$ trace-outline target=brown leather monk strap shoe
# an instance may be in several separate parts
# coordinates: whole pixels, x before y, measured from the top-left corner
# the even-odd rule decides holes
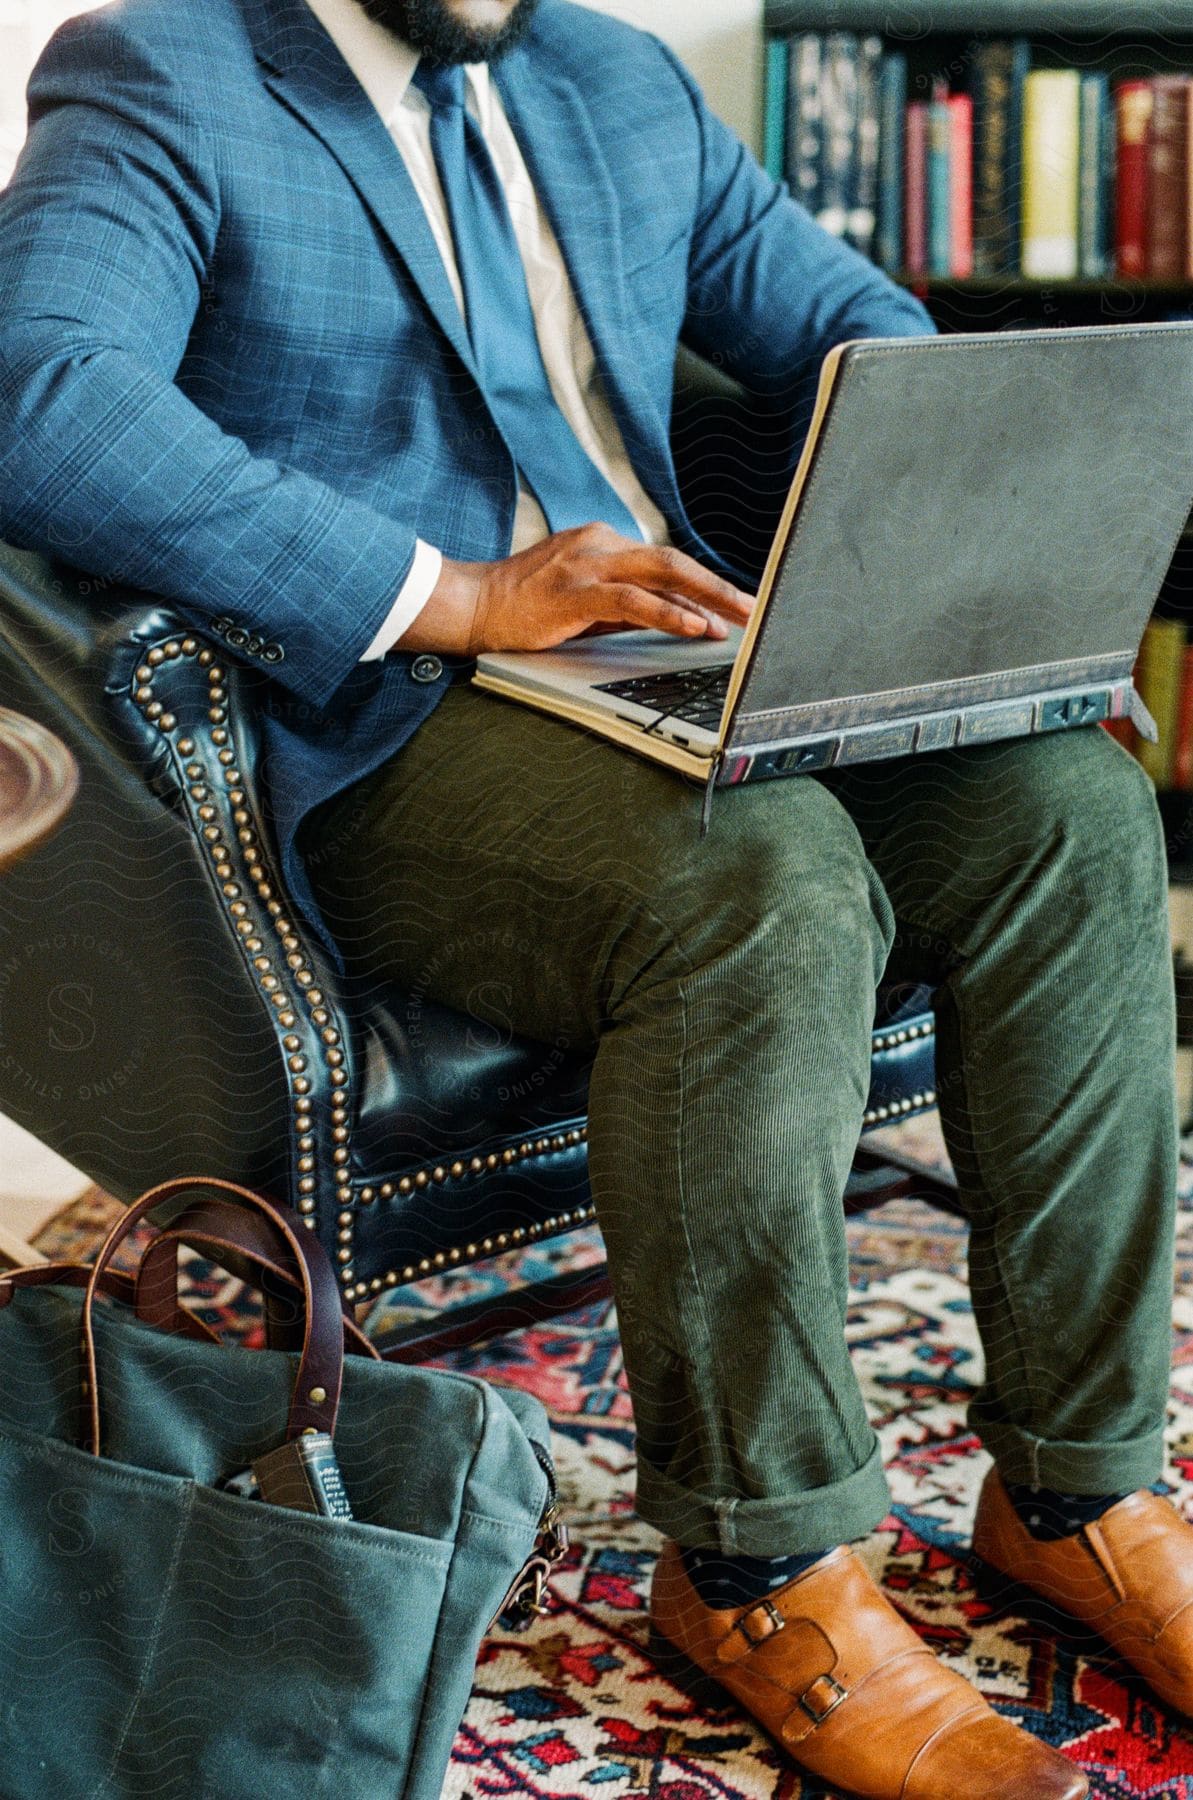
[[[966,1680],[943,1665],[883,1597],[852,1550],[840,1547],[761,1602],[725,1611],[707,1607],[692,1588],[676,1546],[667,1544],[656,1568],[650,1603],[652,1652],[661,1670],[706,1705],[725,1706],[727,1693],[737,1700],[804,1769],[863,1800],[1080,1800],[1089,1792],[1085,1776],[1062,1756],[996,1714]]]
[[[1135,1667],[1165,1704],[1186,1715],[1193,1715],[1193,1529],[1168,1501],[1144,1489],[1128,1496],[1074,1535],[1053,1542],[1034,1539],[1018,1516],[997,1470],[989,1471],[980,1498],[973,1539],[975,1559],[1028,1588],[1099,1634],[1116,1652]]]

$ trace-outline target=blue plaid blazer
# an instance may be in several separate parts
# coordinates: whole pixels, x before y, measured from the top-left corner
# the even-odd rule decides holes
[[[0,536],[167,597],[196,629],[228,617],[284,653],[269,669],[265,782],[286,875],[296,899],[318,925],[294,841],[303,814],[392,756],[431,712],[451,678],[414,680],[407,655],[359,666],[409,569],[418,534],[460,559],[493,559],[508,553],[516,498],[516,470],[480,392],[465,329],[413,184],[379,117],[304,0],[122,0],[64,26],[44,53],[29,86],[31,133],[0,210]],[[655,38],[564,0],[543,0],[528,38],[494,70],[502,101],[558,236],[630,457],[680,546],[717,567],[684,510],[667,438],[678,340],[770,396],[791,393],[834,343],[853,336],[917,334],[933,329],[921,307],[862,258],[824,233],[711,114],[678,60]]]

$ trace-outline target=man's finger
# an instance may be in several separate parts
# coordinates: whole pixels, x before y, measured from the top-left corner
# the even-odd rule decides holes
[[[672,594],[665,597],[676,601],[687,609],[696,612],[705,618],[708,626],[707,637],[723,640],[727,637],[730,627],[725,618],[710,608],[700,604],[689,598]]]
[[[612,585],[600,590],[599,615],[606,622],[622,622],[642,628],[659,629],[682,638],[693,638],[706,635],[709,629],[709,619],[701,610],[680,600],[671,599],[625,583]]]
[[[691,600],[715,613],[736,623],[746,623],[753,608],[754,598],[724,579],[709,572],[693,559],[673,548],[642,546],[615,553],[609,558],[614,567],[614,578],[660,594],[669,594]]]

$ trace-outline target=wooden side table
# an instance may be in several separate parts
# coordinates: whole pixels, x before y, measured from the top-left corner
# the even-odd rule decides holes
[[[21,714],[0,707],[0,872],[53,833],[71,806],[78,787],[78,768],[70,752],[55,735]]]
[[[0,707],[0,873],[12,866],[18,858],[46,839],[57,828],[71,806],[78,787],[78,769],[73,755],[54,735],[23,715]],[[29,1265],[46,1259],[12,1232],[0,1225],[0,1267]]]

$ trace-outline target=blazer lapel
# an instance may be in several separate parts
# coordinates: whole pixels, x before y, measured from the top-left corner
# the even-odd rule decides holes
[[[629,309],[623,259],[623,227],[617,193],[589,115],[574,85],[541,64],[532,39],[493,65],[492,74],[535,187],[562,250],[577,299],[626,449],[645,488],[664,514],[689,527],[676,484],[666,425],[649,384],[643,379],[641,354]]]
[[[629,308],[622,256],[623,230],[617,194],[591,120],[573,84],[544,66],[532,40],[493,65],[493,77],[538,194],[560,244],[626,450],[647,492],[680,532],[700,547],[678,491],[666,424],[650,385],[643,379],[641,355]],[[481,386],[465,324],[424,210],[402,158],[371,101],[304,0],[240,0],[267,89],[312,130],[347,174],[365,205],[410,273],[428,308],[473,379]]]
[[[475,380],[477,374],[466,328],[425,213],[404,162],[371,101],[304,0],[243,0],[245,15],[266,86],[280,102],[305,122],[345,170],[365,205],[406,266],[433,315]]]

